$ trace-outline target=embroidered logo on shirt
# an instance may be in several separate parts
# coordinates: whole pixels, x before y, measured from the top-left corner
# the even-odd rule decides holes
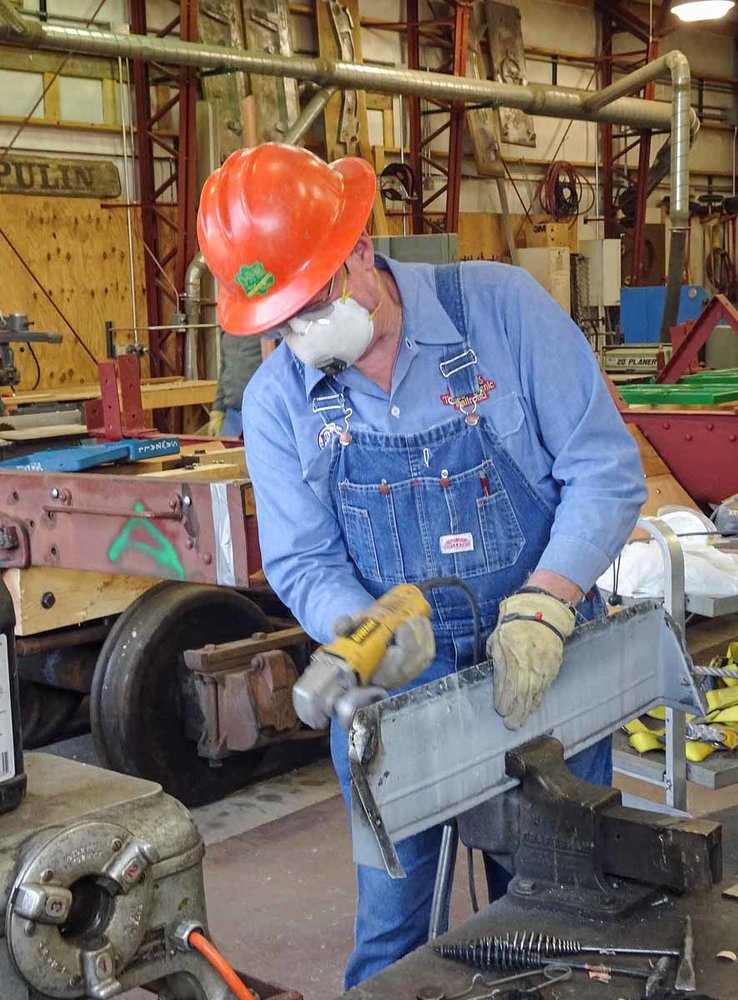
[[[440,536],[439,542],[441,554],[452,554],[474,551],[474,541],[472,533],[462,533],[460,534]]]
[[[334,438],[339,437],[342,432],[342,428],[335,423],[331,422],[322,427],[317,436],[317,443],[320,449],[322,450],[329,446]]]
[[[496,384],[494,380],[485,378],[482,374],[478,374],[477,377],[478,390],[474,393],[456,397],[449,392],[442,394],[440,398],[444,405],[451,406],[458,410],[465,409],[488,399],[490,392],[496,388]]]

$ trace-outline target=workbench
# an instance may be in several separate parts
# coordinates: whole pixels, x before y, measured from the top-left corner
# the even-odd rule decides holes
[[[738,899],[729,900],[722,897],[720,890],[738,883],[738,873],[708,894],[676,897],[638,911],[637,916],[617,922],[594,921],[558,912],[524,908],[506,897],[434,942],[447,943],[488,935],[513,935],[516,931],[535,930],[565,938],[575,938],[584,944],[676,948],[681,946],[684,917],[691,914],[695,936],[695,970],[698,990],[717,1000],[735,1000],[738,995],[738,964],[716,959],[717,952],[738,949]],[[431,987],[449,998],[461,993],[471,985],[474,969],[438,956],[426,945],[409,956],[346,993],[346,1000],[415,1000],[420,990]],[[641,1000],[644,981],[618,976],[606,984],[589,979],[585,972],[573,972],[570,980],[547,989],[540,995],[548,1000]],[[627,956],[578,956],[578,960],[617,965],[646,965],[646,959],[630,960]],[[501,979],[504,973],[484,972],[487,980]],[[671,962],[669,986],[673,983],[675,963]],[[469,997],[487,992],[478,987]],[[657,892],[656,901],[666,898]]]

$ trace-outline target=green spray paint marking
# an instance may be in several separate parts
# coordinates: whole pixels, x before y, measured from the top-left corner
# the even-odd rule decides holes
[[[117,563],[126,551],[133,550],[141,551],[149,555],[167,578],[185,579],[185,572],[174,545],[158,528],[147,519],[133,516],[110,546],[107,556],[111,562]],[[131,537],[137,529],[150,536],[157,545]],[[142,502],[136,502],[133,509],[138,512],[146,511]]]

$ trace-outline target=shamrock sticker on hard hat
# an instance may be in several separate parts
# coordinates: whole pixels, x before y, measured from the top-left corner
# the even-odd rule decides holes
[[[257,261],[249,265],[242,265],[239,270],[234,276],[234,281],[243,288],[248,298],[258,295],[266,295],[275,283],[275,275],[271,272],[266,270],[262,262]]]

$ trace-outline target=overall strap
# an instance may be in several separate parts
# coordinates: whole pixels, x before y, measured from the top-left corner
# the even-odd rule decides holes
[[[469,342],[469,333],[462,282],[462,263],[452,263],[434,266],[434,275],[437,298],[449,318],[463,338],[463,343],[450,345],[439,367],[448,384],[451,397],[460,398],[476,392],[478,388],[477,357]]]

